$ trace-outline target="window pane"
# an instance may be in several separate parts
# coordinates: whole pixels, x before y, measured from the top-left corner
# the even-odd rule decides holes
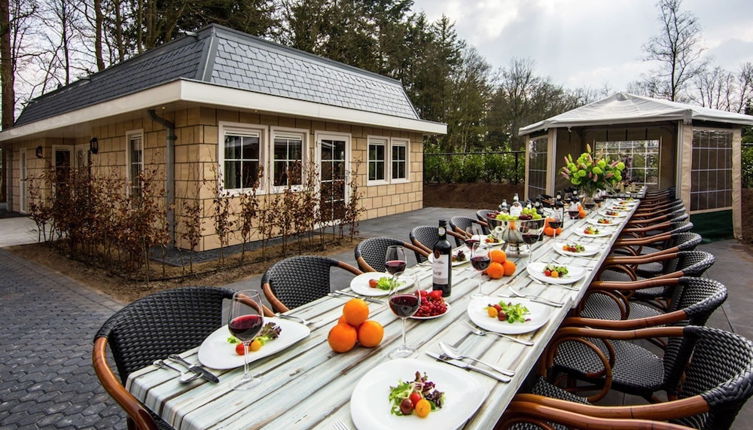
[[[287,163],[284,161],[274,161],[274,178],[273,182],[275,186],[282,186],[287,185]]]
[[[697,210],[723,208],[731,205],[731,174],[732,164],[730,154],[732,135],[731,131],[723,130],[703,130],[693,129],[691,181],[691,210]]]
[[[259,160],[259,137],[243,137],[243,159],[252,159]]]
[[[333,145],[332,141],[328,140],[322,140],[321,145],[321,159],[324,160],[330,160],[332,159],[333,151]]]
[[[225,159],[241,159],[241,137],[237,136],[225,136]]]
[[[286,139],[275,139],[274,148],[274,158],[277,160],[283,160],[287,158],[287,151],[288,147]]]
[[[241,161],[225,161],[224,166],[224,185],[225,189],[236,189],[241,187]]]
[[[257,177],[259,164],[258,161],[242,161],[243,176],[241,187],[244,188],[252,188],[255,184]]]

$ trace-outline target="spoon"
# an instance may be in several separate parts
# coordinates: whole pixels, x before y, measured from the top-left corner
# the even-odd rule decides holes
[[[186,384],[200,377],[200,374],[198,373],[189,372],[188,370],[182,371],[174,367],[167,363],[163,360],[154,360],[153,365],[163,369],[170,369],[179,373],[180,374],[179,383]]]
[[[458,350],[447,344],[443,342],[439,342],[439,345],[445,355],[451,358],[460,360],[466,358],[487,366],[496,371],[500,373],[511,377],[515,375],[515,372],[504,368],[499,367],[490,363],[483,361],[475,357],[460,353]]]

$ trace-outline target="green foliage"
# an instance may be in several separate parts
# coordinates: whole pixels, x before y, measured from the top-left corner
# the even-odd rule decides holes
[[[473,154],[457,154],[451,155],[433,154],[429,152],[424,154],[424,182],[453,183],[472,183],[480,181],[490,183],[511,183],[524,181],[524,154],[519,152],[518,169],[515,169],[515,153],[497,154],[493,153]]]
[[[742,151],[742,187],[747,188],[753,188],[753,146],[743,146]]]

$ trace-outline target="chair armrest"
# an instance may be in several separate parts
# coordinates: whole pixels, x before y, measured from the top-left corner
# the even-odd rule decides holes
[[[677,253],[667,252],[670,250],[662,250],[654,253],[634,256],[619,256],[609,257],[605,260],[605,264],[623,264],[638,265],[669,260],[678,257]]]
[[[347,263],[340,261],[338,261],[337,266],[341,268],[350,272],[356,275],[364,274],[363,273],[363,272],[357,268]]]
[[[623,291],[632,291],[647,288],[662,286],[677,285],[680,281],[676,278],[669,279],[665,278],[653,278],[649,279],[632,281],[594,281],[588,286],[589,290]]]
[[[158,426],[154,421],[148,409],[129,392],[123,386],[107,364],[106,355],[107,337],[99,337],[95,341],[92,353],[92,364],[96,374],[102,385],[110,396],[115,400],[133,421],[138,429],[143,430],[158,430]]]
[[[267,300],[271,305],[273,310],[276,312],[282,312],[280,313],[288,312],[290,309],[281,302],[272,291],[270,286],[268,282],[265,282],[262,286],[262,290]]]
[[[626,330],[653,327],[669,324],[679,321],[686,320],[688,317],[684,310],[678,310],[672,312],[644,318],[636,319],[610,320],[598,319],[579,317],[568,317],[563,322],[563,326],[585,326],[593,328],[616,330]]]

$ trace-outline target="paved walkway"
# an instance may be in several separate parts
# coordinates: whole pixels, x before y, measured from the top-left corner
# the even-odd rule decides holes
[[[101,388],[91,367],[90,360],[92,337],[102,324],[121,304],[64,276],[33,264],[0,249],[0,430],[27,428],[125,428],[124,414]],[[724,283],[730,290],[730,299],[711,318],[709,325],[735,331],[753,340],[753,294],[749,291],[753,277],[753,254],[735,241],[721,241],[699,247],[717,255],[717,262],[707,275]],[[424,224],[434,225],[440,217],[448,218],[455,215],[472,215],[474,211],[463,209],[426,208],[418,211],[362,222],[360,236],[367,237],[385,235],[407,240],[411,227]],[[741,413],[733,428],[747,429],[753,420],[753,403],[749,403]],[[259,276],[230,286],[236,288],[259,288]],[[342,288],[348,285],[350,275],[333,276],[333,288]],[[332,256],[355,265],[352,249]]]

